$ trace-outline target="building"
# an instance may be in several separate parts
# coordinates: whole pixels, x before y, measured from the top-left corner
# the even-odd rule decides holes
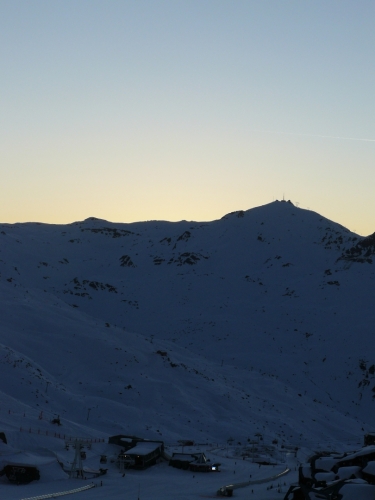
[[[156,441],[148,440],[134,436],[118,435],[109,438],[109,444],[114,444],[121,447],[122,449],[118,456],[117,462],[120,468],[120,470],[128,468],[135,468],[142,469],[155,464],[158,459],[162,457],[164,450],[164,441]]]

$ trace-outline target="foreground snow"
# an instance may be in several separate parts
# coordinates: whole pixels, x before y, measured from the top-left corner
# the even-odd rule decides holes
[[[145,499],[175,499],[188,500],[199,497],[205,498],[216,497],[217,490],[222,486],[250,481],[266,480],[283,472],[286,468],[286,464],[281,464],[274,466],[261,466],[239,458],[225,456],[233,453],[233,449],[227,447],[213,450],[207,449],[202,449],[212,460],[221,462],[221,472],[203,473],[194,473],[169,467],[167,462],[163,461],[148,469],[140,471],[134,470],[127,470],[124,475],[115,464],[107,463],[108,469],[107,474],[91,481],[62,478],[63,473],[56,461],[39,464],[41,479],[28,485],[18,485],[9,484],[6,478],[2,478],[0,482],[0,491],[2,498],[9,500],[16,500],[43,495],[73,490],[87,484],[95,484],[97,488],[68,495],[69,498],[90,499],[94,500],[106,498],[112,500],[124,498]],[[291,457],[288,465],[294,469],[290,473],[275,480],[270,480],[264,483],[251,485],[240,489],[236,489],[234,495],[239,498],[247,498],[251,495],[258,499],[277,499],[283,497],[290,481],[296,480],[295,461]],[[120,449],[113,445],[100,444],[92,446],[84,465],[98,468],[100,456],[103,452],[114,455]],[[66,458],[69,454],[60,444],[54,451],[57,456]],[[185,448],[185,451],[196,451],[196,448]],[[179,448],[170,448],[170,452]],[[72,451],[69,456],[72,460]]]

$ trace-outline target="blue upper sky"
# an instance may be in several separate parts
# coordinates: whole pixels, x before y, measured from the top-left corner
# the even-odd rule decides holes
[[[183,219],[210,220],[234,210],[250,208],[284,196],[304,208],[310,208],[364,235],[375,231],[375,117],[375,2],[371,0],[244,0],[53,0],[0,0],[0,110],[0,220],[7,222],[21,221],[68,222],[92,216],[123,222],[152,219],[178,220]]]

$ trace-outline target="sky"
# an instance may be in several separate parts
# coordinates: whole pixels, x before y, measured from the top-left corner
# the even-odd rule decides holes
[[[363,236],[375,232],[375,91],[375,1],[367,0],[166,0],[0,0],[0,220],[7,223],[33,221],[61,224],[93,216],[119,222],[150,220],[214,220],[234,210],[246,210],[284,197],[304,208],[314,210]]]

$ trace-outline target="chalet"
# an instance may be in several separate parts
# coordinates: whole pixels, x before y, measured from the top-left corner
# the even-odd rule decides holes
[[[375,445],[375,433],[366,433],[364,437],[364,446]]]
[[[354,453],[349,454],[345,457],[337,461],[335,466],[331,469],[335,472],[337,472],[339,468],[343,467],[354,466],[358,466],[362,468],[366,467],[369,461],[375,461],[375,446],[371,445],[363,448],[359,451]]]
[[[342,481],[336,481],[324,487],[316,487],[304,485],[291,485],[284,498],[284,500],[309,500],[313,498],[316,499],[329,500],[342,498],[338,493],[342,487],[346,483],[343,479]]]
[[[218,471],[221,464],[217,463],[211,463],[209,459],[206,458],[205,454],[201,452],[195,453],[173,453],[172,457],[169,462],[169,465],[176,468],[198,472],[203,472]]]
[[[375,461],[369,461],[366,466],[362,471],[362,478],[368,482],[370,484],[375,485]]]
[[[143,441],[139,441],[135,446],[119,454],[119,460],[121,461],[128,467],[143,469],[152,465],[156,464],[157,460],[162,456],[163,448],[163,443],[159,442]]]
[[[292,484],[289,488],[285,496],[284,495],[284,500],[305,500],[305,495],[301,488],[302,487],[297,484]]]
[[[310,465],[311,464],[304,464],[299,467],[299,485],[305,485],[311,487],[314,483],[314,479],[312,475],[312,471]]]
[[[34,466],[27,464],[11,463],[6,465],[0,472],[0,476],[5,475],[9,481],[18,484],[26,484],[34,480],[40,480],[40,475],[39,470]]]
[[[142,469],[155,464],[159,458],[161,458],[164,452],[164,441],[158,441],[146,440],[135,436],[117,435],[109,438],[108,442],[111,444],[115,444],[122,447],[122,449],[118,456],[117,462],[120,468],[120,469],[131,468],[135,468]]]

